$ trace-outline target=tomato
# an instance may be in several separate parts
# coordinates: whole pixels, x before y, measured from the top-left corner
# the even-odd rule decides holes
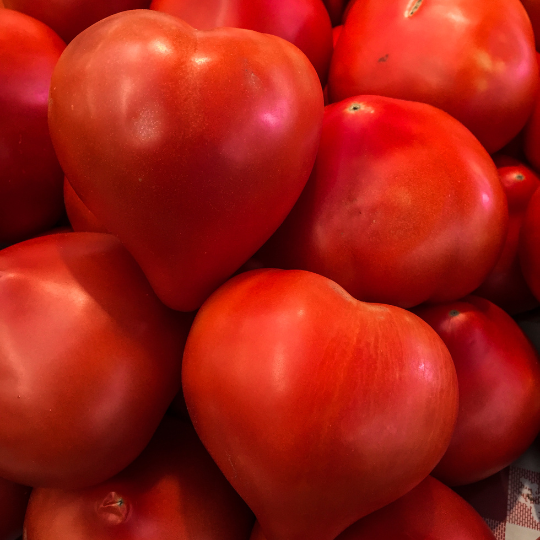
[[[446,450],[454,427],[458,400],[456,375],[449,352],[433,330],[414,315],[395,306],[373,305],[356,301],[337,284],[309,271],[254,270],[232,278],[206,301],[197,314],[186,343],[182,372],[184,397],[196,431],[218,466],[255,514],[268,540],[332,540],[351,523],[403,495],[426,477]]]
[[[342,35],[332,58],[328,87],[330,101],[337,101],[361,94],[374,94],[428,103],[448,112],[470,129],[490,153],[500,149],[521,130],[531,112],[538,87],[538,66],[536,61],[534,36],[529,18],[519,0],[397,0],[390,2],[365,0],[355,2],[348,13]]]
[[[0,540],[13,540],[18,539],[22,531],[24,518],[31,489],[28,487],[13,483],[0,478]]]
[[[428,301],[439,302],[461,298],[480,285],[499,257],[507,230],[507,202],[492,159],[467,129],[449,115],[429,105],[376,96],[358,96],[326,107],[319,150],[310,180],[297,203],[281,227],[259,253],[266,266],[304,269],[321,274],[337,282],[357,299],[409,307]]]
[[[102,19],[118,12],[140,8],[148,8],[151,0],[27,0],[4,0],[5,7],[25,13],[43,22],[60,35],[64,41],[69,42],[83,30]]]
[[[480,515],[463,499],[449,488],[429,475],[419,485],[396,501],[354,523],[335,539],[338,540],[379,540],[383,539],[406,540],[495,540],[495,537]],[[266,540],[257,523],[249,540]]]
[[[291,209],[306,182],[315,159],[324,107],[321,84],[313,67],[296,47],[277,37],[246,30],[226,28],[199,33],[175,16],[148,10],[119,13],[87,29],[68,45],[53,74],[49,115],[50,130],[60,162],[76,193],[108,231],[118,236],[142,268],[160,299],[172,308],[188,311],[195,309],[269,238]]]
[[[532,170],[513,158],[500,156],[495,159],[498,167],[499,176],[507,197],[509,212],[509,226],[503,250],[496,264],[479,288],[475,290],[474,294],[486,298],[498,305],[510,314],[514,314],[532,309],[537,306],[538,302],[531,292],[523,276],[519,262],[518,251],[519,240],[521,227],[528,204],[532,195],[540,185],[540,179]]]
[[[67,178],[64,178],[64,201],[68,218],[71,225],[75,231],[88,232],[101,232],[106,233],[108,232],[101,224],[94,215],[81,200],[72,187]]]
[[[204,448],[189,424],[166,416],[147,448],[131,465],[114,477],[94,487],[78,490],[67,490],[38,488],[33,491],[25,522],[25,537],[29,540],[56,540],[69,538],[75,540],[147,540],[151,539],[170,540],[248,540],[253,521],[253,514],[226,480]]]
[[[16,244],[0,252],[0,423],[0,476],[25,485],[55,487],[80,487],[101,482],[129,464],[144,449],[180,386],[181,356],[190,321],[188,316],[168,309],[157,299],[136,263],[114,236],[96,233],[67,233],[49,235]]]
[[[415,312],[436,330],[448,347],[455,364],[459,383],[460,400],[458,420],[449,448],[433,472],[435,477],[450,485],[461,485],[475,482],[498,472],[515,460],[529,447],[540,431],[540,364],[538,355],[515,321],[505,312],[494,304],[485,299],[471,295],[461,301],[436,306],[416,308]]]
[[[26,15],[3,8],[0,12],[0,116],[0,243],[11,243],[28,238],[53,226],[63,214],[62,185],[63,174],[57,159],[50,139],[47,122],[48,91],[53,70],[65,46],[61,39],[50,29],[40,22]]]
[[[332,51],[332,26],[328,13],[320,0],[157,0],[153,0],[149,8],[177,16],[192,26],[200,30],[208,30],[218,27],[232,27],[249,29],[282,37],[295,45],[305,53],[316,69],[322,84],[326,83]]]
[[[522,271],[526,281],[535,297],[540,301],[540,190],[536,190],[531,198],[524,217],[521,230],[518,255]]]

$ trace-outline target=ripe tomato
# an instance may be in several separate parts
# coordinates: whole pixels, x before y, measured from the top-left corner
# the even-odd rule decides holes
[[[342,34],[333,55],[328,85],[329,99],[335,101],[361,94],[374,94],[428,103],[445,110],[469,128],[490,153],[500,149],[518,133],[531,113],[538,86],[538,66],[536,61],[534,35],[529,18],[519,0],[398,0],[392,1],[362,0],[354,3],[348,13]]]
[[[256,515],[268,540],[332,540],[351,523],[405,494],[429,474],[446,449],[452,433],[457,409],[457,381],[450,354],[436,333],[415,315],[394,306],[374,305],[356,301],[335,283],[319,275],[304,271],[256,270],[234,277],[210,297],[197,314],[186,344],[182,372],[184,397],[196,431],[221,470]]]
[[[100,482],[127,466],[144,448],[180,386],[181,356],[190,321],[188,316],[168,309],[156,297],[137,264],[114,236],[96,233],[66,233],[49,235],[19,243],[0,251],[0,433],[0,477],[30,486],[79,487]]]
[[[159,297],[171,308],[193,311],[264,243],[283,220],[298,197],[311,171],[319,141],[323,110],[322,86],[312,65],[295,46],[277,37],[241,29],[224,28],[200,33],[176,17],[150,10],[138,10],[117,14],[90,27],[69,44],[53,74],[49,112],[50,131],[63,169],[75,191],[106,229],[118,236],[140,265]]]
[[[338,540],[479,540],[495,540],[494,536],[480,515],[466,501],[445,485],[429,476],[416,487],[396,501],[354,523],[335,539]],[[250,540],[266,540],[257,522]]]
[[[473,294],[484,297],[493,302],[511,314],[515,314],[527,311],[537,306],[538,302],[531,292],[524,278],[519,261],[518,250],[521,227],[528,204],[533,194],[540,185],[540,180],[536,174],[522,163],[512,158],[504,156],[498,156],[495,161],[498,166],[499,176],[507,198],[509,213],[509,226],[504,246],[498,261],[482,284]]]
[[[1,9],[0,17],[0,244],[16,242],[30,237],[53,226],[63,213],[62,194],[62,182],[63,174],[57,159],[50,139],[47,121],[48,93],[53,70],[65,46],[61,39],[49,28],[42,23],[26,15],[7,9]]]
[[[219,27],[232,27],[249,29],[278,36],[292,43],[304,52],[315,68],[323,85],[326,83],[332,52],[332,28],[329,14],[320,0],[153,0],[149,8],[177,16],[192,26],[200,30],[208,30]]]
[[[459,383],[459,416],[449,448],[433,472],[435,477],[450,485],[462,485],[478,481],[498,472],[520,456],[531,444],[540,431],[540,364],[538,355],[515,321],[505,312],[494,304],[485,299],[471,295],[458,302],[418,308],[414,311],[436,330],[449,349],[455,364]]]
[[[4,0],[5,7],[25,13],[43,22],[59,34],[66,43],[70,41],[83,30],[102,19],[115,13],[122,11],[140,8],[148,8],[151,0],[20,0]]]
[[[33,490],[24,525],[27,540],[57,540],[61,539],[84,540],[247,540],[254,520],[252,513],[223,476],[198,439],[190,424],[176,419],[165,417],[147,448],[131,465],[114,477],[94,487],[78,490],[67,490],[40,488]]]
[[[357,299],[409,307],[428,301],[438,302],[459,299],[480,285],[499,257],[507,231],[507,203],[495,166],[491,158],[469,131],[447,114],[429,105],[377,96],[358,96],[326,107],[322,135],[316,162],[306,188],[284,223],[258,254],[268,267],[300,268],[321,274],[337,282]]]

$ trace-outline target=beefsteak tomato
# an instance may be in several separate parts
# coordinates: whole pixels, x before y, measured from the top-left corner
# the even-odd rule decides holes
[[[142,268],[159,297],[172,308],[188,311],[195,309],[269,238],[291,209],[308,179],[318,148],[324,106],[320,81],[308,58],[293,45],[280,38],[243,29],[225,28],[199,32],[175,16],[150,10],[137,10],[116,14],[90,27],[69,44],[55,69],[51,85],[49,119],[51,135],[62,167],[76,193],[107,230],[118,236]]]
[[[490,153],[499,150],[521,130],[532,110],[538,87],[538,71],[533,30],[525,9],[519,0],[396,0],[390,2],[378,0],[361,0],[354,3],[348,12],[343,31],[332,58],[328,87],[331,102],[362,94],[374,94],[428,103],[448,112],[469,128]]]
[[[192,316],[168,309],[158,300],[137,264],[114,236],[100,233],[63,233],[44,236],[16,244],[0,251],[0,445],[0,476],[24,485],[56,487],[79,487],[99,483],[127,466],[145,447],[180,386],[181,356]]]
[[[414,315],[398,307],[358,302],[332,281],[311,272],[262,269],[246,272],[231,279],[208,299],[197,314],[186,344],[182,372],[184,398],[196,431],[221,470],[255,514],[268,540],[332,540],[351,523],[405,494],[426,477],[445,452],[453,431],[457,411],[458,389],[452,359],[442,341],[430,327]]]

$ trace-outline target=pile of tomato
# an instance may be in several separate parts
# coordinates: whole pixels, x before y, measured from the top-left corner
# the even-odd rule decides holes
[[[0,540],[71,540],[371,540],[383,538],[429,540],[493,540],[495,536],[479,514],[452,489],[491,477],[520,457],[540,433],[540,356],[516,321],[535,318],[540,301],[540,83],[533,24],[540,32],[540,0],[264,0],[2,0],[0,9]]]

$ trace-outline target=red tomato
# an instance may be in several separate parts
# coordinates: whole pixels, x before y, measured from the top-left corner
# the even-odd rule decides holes
[[[337,282],[357,299],[410,307],[426,301],[440,302],[461,298],[480,285],[499,257],[507,231],[507,202],[492,159],[469,131],[447,114],[429,105],[376,96],[359,96],[326,107],[319,151],[310,180],[293,210],[275,235],[259,253],[268,267],[300,268],[321,274]]]
[[[455,364],[459,383],[459,412],[457,424],[449,448],[433,472],[435,477],[450,485],[461,485],[475,482],[498,472],[520,456],[530,445],[540,431],[540,365],[538,355],[515,321],[504,311],[489,301],[480,297],[470,296],[461,301],[437,306],[417,308],[415,312],[436,330],[449,349]]]
[[[208,30],[219,27],[232,27],[249,29],[278,36],[292,43],[305,53],[316,69],[322,84],[326,83],[332,51],[332,25],[328,14],[321,0],[153,0],[149,8],[177,16],[192,26],[200,30]]]
[[[126,469],[114,477],[94,487],[74,491],[40,488],[33,491],[25,521],[25,537],[29,540],[180,540],[248,540],[253,521],[253,514],[223,476],[202,445],[189,423],[166,417],[143,453]]]
[[[224,474],[254,512],[269,540],[331,540],[356,520],[405,494],[427,476],[445,451],[453,431],[457,405],[457,382],[451,357],[437,334],[417,317],[397,307],[359,303],[335,283],[319,275],[303,271],[257,270],[238,275],[213,294],[199,310],[189,335],[183,359],[182,375],[184,395],[190,416],[200,438]]]
[[[64,202],[68,218],[72,227],[75,231],[88,232],[101,232],[106,233],[108,232],[101,224],[94,215],[81,200],[74,190],[66,177],[64,179]]]
[[[522,271],[527,283],[535,297],[540,301],[540,190],[536,190],[531,198],[524,217],[520,236],[519,251],[519,258]]]
[[[0,417],[0,476],[26,485],[54,487],[79,487],[98,483],[115,474],[130,463],[144,448],[180,386],[181,355],[189,326],[189,316],[168,310],[157,298],[136,263],[114,236],[95,233],[68,233],[50,235],[16,244],[0,252]]]
[[[335,539],[338,540],[485,540],[495,540],[495,537],[480,515],[463,499],[446,486],[428,475],[419,485],[396,501],[354,523]],[[266,540],[257,522],[249,540]]]
[[[25,239],[53,226],[63,213],[62,185],[63,174],[57,159],[50,139],[47,122],[48,91],[53,70],[65,46],[61,39],[49,28],[42,23],[26,15],[7,9],[1,9],[0,17],[0,243],[10,243]]]
[[[77,35],[91,25],[108,16],[122,11],[140,8],[148,8],[151,0],[4,0],[5,7],[25,13],[43,22],[58,33],[64,41],[69,42]]]
[[[532,195],[540,185],[540,180],[533,171],[515,159],[504,156],[498,156],[495,161],[498,166],[499,176],[507,197],[509,213],[509,226],[503,250],[498,261],[480,287],[474,291],[475,295],[481,296],[495,303],[509,313],[514,314],[530,310],[537,306],[538,302],[531,292],[523,276],[518,257],[518,249],[520,232],[526,209]]]
[[[459,120],[473,132],[490,153],[500,149],[520,131],[531,112],[538,86],[538,72],[533,31],[528,16],[519,0],[395,0],[390,2],[378,0],[363,0],[354,3],[348,14],[341,37],[332,57],[328,87],[330,101],[335,101],[361,94],[374,94],[428,103],[444,110]]]
[[[22,531],[24,518],[31,489],[28,487],[13,483],[0,478],[0,540],[15,540],[21,535]]]
[[[142,10],[116,14],[84,31],[67,47],[53,74],[49,112],[50,130],[61,164],[75,191],[106,229],[117,235],[139,263],[159,297],[172,308],[188,311],[195,309],[269,238],[291,209],[306,182],[315,159],[323,113],[323,98],[320,82],[310,62],[296,47],[277,37],[246,30],[229,28],[198,32],[176,17],[154,11]]]

